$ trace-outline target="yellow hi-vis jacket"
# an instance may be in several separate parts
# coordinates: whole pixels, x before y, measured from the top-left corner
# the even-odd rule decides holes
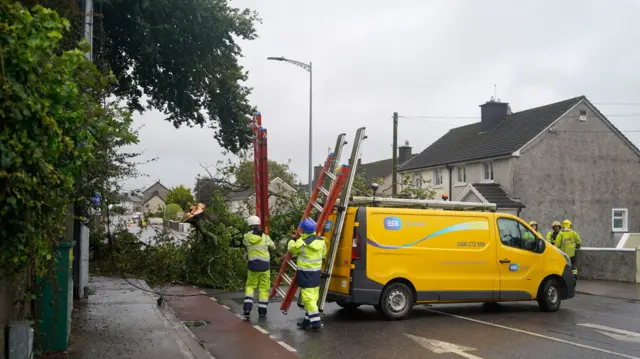
[[[570,257],[574,257],[575,253],[576,245],[581,245],[581,240],[579,234],[575,231],[569,228],[563,228],[557,235],[553,244],[557,247]]]
[[[269,271],[270,267],[270,261],[269,248],[275,249],[275,244],[267,234],[257,235],[251,232],[245,234],[243,242],[248,252],[248,269],[252,271],[259,272]]]
[[[326,252],[326,246],[324,238],[313,234],[303,234],[296,240],[290,240],[288,243],[288,249],[293,255],[297,255],[297,265],[296,282],[300,288],[312,288],[320,286],[322,262]]]

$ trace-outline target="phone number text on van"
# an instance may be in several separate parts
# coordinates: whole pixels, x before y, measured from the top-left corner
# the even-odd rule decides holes
[[[484,247],[486,246],[486,242],[479,242],[471,241],[469,242],[457,242],[457,247],[480,248]]]

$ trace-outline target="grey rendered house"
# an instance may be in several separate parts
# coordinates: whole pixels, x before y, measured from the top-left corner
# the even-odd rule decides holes
[[[569,219],[582,238],[584,247],[613,247],[625,232],[640,232],[640,152],[584,95],[552,104],[513,113],[507,103],[491,100],[481,106],[481,122],[452,129],[422,152],[400,167],[398,172],[411,174],[417,182],[424,178],[431,179],[437,198],[444,193],[449,194],[451,200],[489,202],[498,204],[498,211],[517,215],[527,221],[534,220],[539,223],[539,229],[544,235],[550,229],[552,221]]]

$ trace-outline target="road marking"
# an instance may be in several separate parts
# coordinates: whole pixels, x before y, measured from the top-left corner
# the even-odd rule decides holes
[[[269,332],[262,328],[258,325],[254,325],[253,327],[259,331],[264,334],[269,334]]]
[[[278,343],[286,349],[292,352],[296,352],[296,349],[290,346],[284,342],[282,341],[277,341]]]
[[[222,307],[228,310],[231,310],[229,306],[228,308],[228,306],[223,304],[222,306],[221,304]]]
[[[247,319],[242,315],[240,314],[235,314],[235,316],[244,321],[245,320]]]
[[[598,332],[602,334],[610,337],[617,340],[631,342],[640,343],[640,333],[614,328],[596,324],[586,323],[577,324],[577,325],[594,329]]]
[[[467,351],[473,351],[477,350],[474,348],[463,346],[458,345],[442,341],[415,336],[410,334],[404,333],[404,335],[408,337],[418,344],[427,349],[437,354],[448,353],[453,353],[468,359],[484,359],[480,357],[466,352]]]
[[[209,297],[212,301],[217,302],[217,299],[213,297]]]
[[[477,323],[495,327],[508,330],[525,334],[549,340],[571,345],[604,353],[619,356],[624,358],[633,359],[640,359],[640,357],[633,356],[615,352],[600,348],[582,344],[572,342],[565,340],[544,335],[515,328],[510,327],[470,318],[426,308],[425,310],[440,314],[441,314]]]
[[[206,292],[201,290],[200,293],[201,291],[201,293],[206,295],[208,293]]]

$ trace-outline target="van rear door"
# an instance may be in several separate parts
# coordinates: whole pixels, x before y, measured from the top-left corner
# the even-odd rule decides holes
[[[338,243],[338,251],[335,259],[329,286],[329,292],[349,295],[350,285],[351,260],[352,244],[352,237],[354,229],[355,217],[357,211],[357,207],[348,207],[342,231],[342,235]],[[327,256],[331,249],[330,244],[335,228],[336,211],[334,211],[329,218],[325,226],[323,236],[325,237],[328,250]]]

